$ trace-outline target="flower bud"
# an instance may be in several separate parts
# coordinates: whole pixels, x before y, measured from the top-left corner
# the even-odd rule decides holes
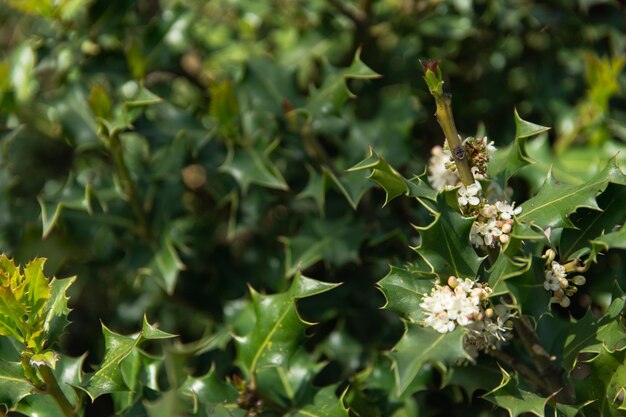
[[[566,308],[569,307],[570,303],[571,303],[569,298],[566,296],[562,298],[559,303],[561,306],[562,307]]]
[[[503,226],[503,222],[501,220],[497,220],[499,221],[495,221],[497,222],[495,223],[498,228],[501,228]]]
[[[577,275],[572,278],[572,282],[576,285],[581,286],[585,284],[586,283],[586,279],[585,277],[581,275]]]
[[[481,213],[484,217],[489,218],[495,217],[496,213],[497,215],[497,211],[496,209],[493,205],[487,204],[481,209]]]
[[[453,289],[458,285],[458,281],[456,277],[454,276],[450,276],[447,282],[449,287]]]
[[[559,283],[560,287],[564,289],[568,287],[569,286],[569,282],[568,280],[564,278],[560,278],[559,281]]]
[[[501,228],[503,233],[507,234],[511,232],[512,228],[511,224],[507,223],[505,223]]]
[[[503,234],[499,236],[499,240],[502,244],[506,244],[510,240],[510,236],[507,234]]]
[[[558,290],[554,291],[554,297],[555,297],[559,300],[561,300],[565,295],[564,290],[559,288]]]
[[[544,259],[546,259],[546,264],[550,264],[555,258],[556,256],[556,252],[552,249],[550,248],[546,250],[546,251],[542,257]]]
[[[489,308],[485,310],[485,313],[486,317],[491,318],[492,318],[494,314],[494,310],[490,308]]]

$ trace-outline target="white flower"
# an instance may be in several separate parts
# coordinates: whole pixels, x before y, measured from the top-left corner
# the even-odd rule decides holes
[[[475,221],[472,225],[470,233],[470,243],[476,247],[482,246],[485,244],[482,235],[481,230],[481,223]]]
[[[555,291],[559,289],[560,287],[560,278],[553,273],[553,271],[547,271],[546,274],[544,283],[544,287],[546,291]]]
[[[556,275],[559,279],[561,278],[565,278],[567,274],[567,273],[564,266],[560,264],[556,261],[552,261],[551,264],[551,268],[555,276]]]
[[[450,151],[439,146],[434,146],[431,151],[431,156],[428,163],[428,173],[429,171],[428,180],[433,188],[439,191],[443,190],[444,188],[456,186],[460,179],[458,173],[447,168],[451,163],[451,155]]]
[[[522,209],[521,207],[514,208],[515,203],[509,204],[503,201],[499,201],[494,204],[500,213],[500,218],[507,220],[512,218],[512,217],[521,213]]]
[[[478,196],[481,189],[480,183],[476,182],[468,186],[462,185],[458,191],[459,196],[458,201],[461,206],[471,205],[476,206],[480,204],[480,199]]]
[[[488,142],[488,139],[485,135],[485,137],[478,139],[481,141],[488,156],[491,157],[496,150],[497,150],[495,146],[494,145],[494,141]]]

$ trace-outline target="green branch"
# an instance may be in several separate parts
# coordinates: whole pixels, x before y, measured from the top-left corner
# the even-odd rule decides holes
[[[68,400],[58,384],[56,378],[49,367],[45,365],[38,367],[46,386],[45,392],[51,396],[59,407],[65,417],[75,417],[76,415],[74,408]]]
[[[434,97],[436,104],[436,118],[443,131],[451,151],[452,157],[456,165],[461,181],[467,186],[473,184],[474,180],[463,144],[455,126],[451,104],[451,95],[443,92],[443,83],[442,74],[437,61],[420,61],[424,69],[425,73],[424,78],[429,88],[430,93]]]

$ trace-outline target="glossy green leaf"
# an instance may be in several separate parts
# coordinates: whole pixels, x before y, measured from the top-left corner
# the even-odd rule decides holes
[[[350,262],[357,262],[360,248],[364,240],[368,237],[368,232],[357,225],[341,219],[336,221],[326,221],[314,220],[304,225],[299,236],[281,239],[285,246],[285,276],[290,277],[299,271],[303,271],[322,260],[331,264],[340,266]]]
[[[506,283],[506,280],[526,273],[531,268],[531,259],[520,257],[511,258],[505,252],[501,252],[497,259],[487,272],[487,282],[493,291],[492,296],[495,296],[507,293],[510,291]]]
[[[350,172],[366,169],[371,170],[371,174],[367,177],[378,183],[384,189],[386,194],[385,205],[395,198],[403,194],[413,197],[420,197],[432,200],[436,199],[436,192],[420,180],[410,181],[406,179],[388,164],[383,157],[377,154],[370,148],[368,158],[360,162],[348,170]]]
[[[525,138],[516,138],[512,143],[505,147],[498,149],[490,159],[488,167],[488,172],[491,178],[492,178],[502,185],[506,184],[509,179],[521,169],[533,162],[531,158],[529,158],[525,149]]]
[[[551,128],[532,123],[524,120],[520,117],[516,108],[514,111],[516,131],[515,135],[515,139],[526,138],[531,137],[547,131]]]
[[[179,389],[182,393],[191,397],[196,404],[217,404],[226,402],[233,403],[237,400],[238,392],[235,387],[218,378],[213,369],[202,376],[198,377],[188,376],[187,378]]]
[[[0,361],[0,404],[3,404],[10,408],[14,407],[21,399],[36,391],[30,382],[24,376],[22,367],[19,362],[8,362]]]
[[[537,330],[544,346],[551,355],[555,355],[564,369],[569,372],[575,367],[579,353],[587,351],[596,352],[603,350],[615,351],[626,347],[626,332],[620,322],[626,303],[626,299],[623,295],[614,298],[606,314],[599,318],[595,317],[589,310],[581,320],[572,319],[568,320],[554,316],[546,315],[542,316],[538,323]],[[599,345],[603,349],[598,349]]]
[[[623,399],[618,398],[624,393],[626,385],[626,349],[618,352],[612,353],[605,351],[600,351],[599,354],[586,364],[590,373],[583,379],[574,382],[578,401],[590,401],[589,405],[584,408],[585,416],[619,417],[623,415]]]
[[[378,284],[386,298],[387,302],[385,308],[395,311],[407,318],[413,322],[418,322],[424,318],[421,307],[419,305],[422,301],[422,297],[430,292],[434,285],[434,276],[426,274],[413,272],[395,267],[391,267],[389,272]]]
[[[509,417],[516,417],[525,413],[533,414],[540,417],[544,417],[546,405],[550,398],[542,397],[526,389],[520,387],[516,376],[511,376],[503,369],[501,369],[502,375],[502,379],[500,385],[481,397],[508,411]]]
[[[55,342],[61,335],[69,323],[68,316],[71,310],[68,306],[69,297],[67,295],[67,290],[75,281],[77,277],[70,277],[72,278],[60,279],[53,278],[50,282],[50,297],[47,303],[48,312],[44,324],[44,331],[47,333],[49,342]]]
[[[610,249],[626,249],[626,228],[623,226],[617,231],[600,236],[590,241],[592,248],[588,260],[590,262],[595,262],[601,253]]]
[[[518,216],[518,220],[536,224],[543,228],[552,227],[572,227],[569,215],[579,208],[583,207],[598,209],[596,196],[605,189],[609,182],[620,184],[626,184],[626,176],[618,169],[614,158],[604,170],[589,181],[580,185],[565,185],[556,181],[552,174],[548,175],[545,183],[536,196],[521,204],[522,213]]]
[[[576,229],[565,229],[562,234],[559,244],[559,251],[560,257],[564,260],[569,260],[582,257],[587,254],[595,247],[591,242],[597,239],[603,239],[605,234],[609,234],[626,222],[626,215],[624,208],[626,205],[626,186],[614,184],[609,184],[606,191],[597,198],[598,206],[602,211],[582,209],[572,216],[571,220]],[[613,245],[618,244],[617,242],[613,242]]]
[[[252,375],[260,368],[268,366],[282,367],[287,368],[291,357],[299,347],[304,337],[304,331],[310,324],[303,321],[298,315],[295,303],[297,299],[307,297],[328,291],[337,286],[337,284],[324,283],[296,274],[290,288],[287,292],[271,295],[263,295],[250,288],[252,303],[254,307],[255,323],[253,330],[249,333],[236,338],[237,354],[237,360],[247,375]]]
[[[431,224],[425,227],[416,227],[422,240],[416,250],[428,263],[431,267],[433,272],[446,281],[449,276],[475,278],[482,259],[477,255],[469,241],[470,230],[473,223],[473,218],[465,218],[453,210],[446,204],[444,195],[440,194],[437,199],[436,210],[427,207],[435,219]]]
[[[287,414],[290,417],[348,417],[348,410],[343,404],[343,394],[339,399],[335,395],[336,386],[329,386],[323,388],[315,395],[313,403],[306,405]]]
[[[184,269],[184,266],[171,239],[168,237],[163,238],[159,246],[156,250],[150,266],[151,271],[155,274],[157,281],[167,292],[169,295],[173,293],[177,282],[180,271]]]
[[[277,167],[270,161],[268,157],[271,152],[276,146],[278,142],[274,142],[274,144],[261,152],[253,148],[247,148],[235,150],[231,149],[225,162],[220,168],[220,170],[228,173],[238,182],[245,194],[251,184],[255,184],[272,189],[284,190],[288,190],[289,188]]]
[[[462,360],[473,360],[463,347],[463,339],[466,331],[460,327],[449,333],[439,333],[432,329],[409,323],[403,336],[393,350],[391,354],[394,361],[394,368],[396,383],[395,393],[399,397],[412,394],[408,390],[424,365],[428,362],[443,366]]]
[[[103,360],[96,372],[91,374],[86,384],[82,388],[89,396],[93,400],[104,394],[122,391],[127,391],[129,388],[124,379],[122,371],[120,367],[122,363],[139,345],[144,340],[169,338],[174,336],[156,329],[144,320],[143,330],[139,334],[132,336],[124,336],[109,330],[106,326],[102,325],[105,342],[105,352]]]

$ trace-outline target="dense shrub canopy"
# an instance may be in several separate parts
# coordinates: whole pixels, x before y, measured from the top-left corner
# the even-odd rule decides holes
[[[476,361],[464,351],[460,329],[438,346],[439,333],[420,325],[422,296],[396,292],[404,286],[428,295],[436,277],[445,286],[449,275],[486,278],[496,294],[515,298],[547,353],[559,359],[554,372],[572,373],[571,390],[583,383],[575,372],[589,373],[590,394],[553,406],[568,417],[590,400],[586,415],[619,415],[624,408],[624,331],[620,322],[626,276],[624,222],[626,147],[625,77],[626,17],[618,1],[382,0],[239,1],[147,0],[10,0],[0,5],[0,248],[19,265],[43,256],[46,276],[77,277],[73,285],[52,284],[52,301],[70,297],[70,326],[52,347],[63,355],[56,369],[76,368],[73,383],[82,386],[96,401],[85,400],[86,415],[169,416],[180,415],[419,416],[544,414],[550,395],[506,360],[482,354]],[[456,126],[462,137],[486,135],[502,151],[492,164],[493,182],[510,189],[528,229],[516,229],[520,252],[482,251],[468,243],[475,212],[463,211],[452,192],[432,190],[425,173],[433,146],[443,146],[444,135],[434,117],[435,102],[422,78],[421,58],[441,60],[446,90],[452,93]],[[566,309],[536,298],[526,288],[544,284],[527,281],[530,270],[544,276],[545,249],[557,249],[561,261],[585,263],[587,281]],[[0,402],[25,414],[58,415],[55,404],[36,395],[1,393]],[[119,387],[133,390],[119,394],[90,373],[102,366],[120,367]],[[142,347],[112,363],[112,341]],[[0,363],[16,360],[14,346],[0,337]],[[451,235],[459,247],[442,262],[437,248]],[[526,364],[535,360],[513,343],[506,354]],[[598,355],[597,361],[575,369],[579,352]],[[445,353],[439,356],[419,356],[433,347]],[[557,211],[532,213],[544,203]],[[556,205],[554,196],[577,196]],[[150,322],[179,337],[159,333]],[[64,385],[72,401],[81,396]],[[545,188],[546,177],[554,179],[553,188]],[[119,335],[139,332],[135,340]]]

